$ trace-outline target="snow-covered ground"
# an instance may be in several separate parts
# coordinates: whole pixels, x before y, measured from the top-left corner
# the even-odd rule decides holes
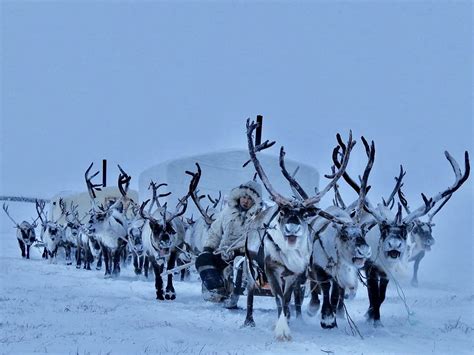
[[[474,353],[474,330],[473,315],[474,297],[471,287],[456,289],[428,278],[426,274],[420,273],[420,287],[415,289],[402,282],[408,305],[413,314],[410,318],[393,282],[389,284],[387,299],[382,307],[383,328],[376,328],[365,322],[364,315],[368,305],[366,291],[362,286],[354,300],[347,302],[348,311],[364,338],[353,336],[345,320],[338,319],[339,329],[323,330],[319,324],[319,314],[313,319],[304,314],[302,320],[292,319],[290,323],[293,337],[291,342],[279,342],[274,339],[273,328],[277,317],[273,298],[256,297],[254,317],[257,324],[255,328],[241,328],[245,315],[245,298],[239,301],[240,310],[230,311],[202,300],[200,294],[200,284],[194,274],[193,281],[175,283],[178,298],[174,301],[160,302],[154,299],[154,282],[135,278],[131,269],[123,269],[120,277],[114,280],[103,278],[103,271],[87,271],[66,265],[60,259],[56,265],[41,260],[38,250],[34,249],[32,260],[22,260],[13,231],[1,236],[0,265],[0,352],[16,354],[38,353],[81,354],[329,354],[423,354],[428,353],[449,354]],[[304,310],[309,300],[305,299]]]

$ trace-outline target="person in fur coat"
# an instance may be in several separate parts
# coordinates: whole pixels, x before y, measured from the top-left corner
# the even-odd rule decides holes
[[[244,255],[245,251],[245,244],[246,230],[250,221],[263,209],[262,190],[261,185],[254,181],[249,181],[232,190],[228,199],[228,204],[220,213],[210,227],[207,239],[204,244],[203,252],[198,257],[196,261],[196,268],[200,274],[203,285],[203,299],[217,302],[225,300],[229,297],[225,288],[223,271],[234,259],[237,255]],[[227,308],[236,308],[239,295],[241,291],[240,286],[238,286],[224,305]]]

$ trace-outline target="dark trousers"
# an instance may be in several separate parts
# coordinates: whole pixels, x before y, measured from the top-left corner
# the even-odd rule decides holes
[[[228,262],[227,262],[222,259],[220,254],[214,254],[211,252],[202,252],[197,258],[195,264],[196,268],[200,275],[202,281],[206,289],[210,290],[223,289],[225,285],[223,274],[223,270],[228,266]]]

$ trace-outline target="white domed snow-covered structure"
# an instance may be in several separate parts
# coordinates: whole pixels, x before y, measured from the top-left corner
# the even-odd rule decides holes
[[[187,193],[191,177],[184,172],[187,170],[197,172],[195,162],[199,163],[202,171],[200,182],[198,187],[200,194],[208,194],[215,198],[221,192],[225,199],[231,189],[253,178],[255,173],[254,165],[250,162],[245,168],[241,167],[249,158],[248,150],[226,150],[180,158],[161,163],[149,168],[139,175],[139,194],[140,202],[151,197],[151,192],[148,188],[151,180],[157,183],[168,183],[167,187],[160,189],[160,192],[171,192],[170,196],[162,199],[174,208],[179,199]],[[282,194],[289,197],[293,194],[287,181],[281,173],[278,157],[258,152],[258,158],[275,189]],[[310,194],[319,186],[319,174],[316,169],[308,165],[291,160],[285,160],[287,169],[291,174],[299,167],[295,177],[302,187]],[[269,200],[268,195],[262,185],[264,199]],[[194,205],[190,202],[187,208],[195,212]]]

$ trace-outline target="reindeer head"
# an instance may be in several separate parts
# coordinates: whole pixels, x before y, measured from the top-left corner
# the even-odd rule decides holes
[[[142,234],[142,231],[145,223],[145,219],[139,217],[141,216],[137,216],[130,224],[128,228],[128,241],[129,245],[134,252],[139,256],[143,255],[144,250]]]
[[[155,202],[159,208],[152,214],[151,214],[145,210],[145,206],[150,200],[145,201],[140,208],[139,213],[142,218],[148,222],[151,232],[151,239],[152,245],[156,250],[167,251],[171,248],[176,245],[177,232],[174,226],[173,220],[178,217],[182,216],[185,212],[187,207],[187,199],[189,195],[187,195],[178,201],[175,213],[171,213],[167,211],[167,203],[161,206],[157,198]]]
[[[432,228],[433,224],[429,222],[424,222],[416,218],[413,223],[413,227],[410,232],[412,240],[421,250],[426,251],[430,251],[432,246],[435,244],[435,240],[432,234]]]
[[[365,224],[361,225],[357,223],[349,222],[341,225],[333,222],[333,225],[337,231],[335,243],[340,257],[347,263],[353,265],[357,268],[363,267],[366,261],[371,255],[371,249],[365,239],[365,234],[368,232]]]
[[[30,245],[32,244],[36,241],[35,226],[26,221],[24,221],[20,223],[18,231],[21,235],[22,240],[26,243],[24,244]]]

